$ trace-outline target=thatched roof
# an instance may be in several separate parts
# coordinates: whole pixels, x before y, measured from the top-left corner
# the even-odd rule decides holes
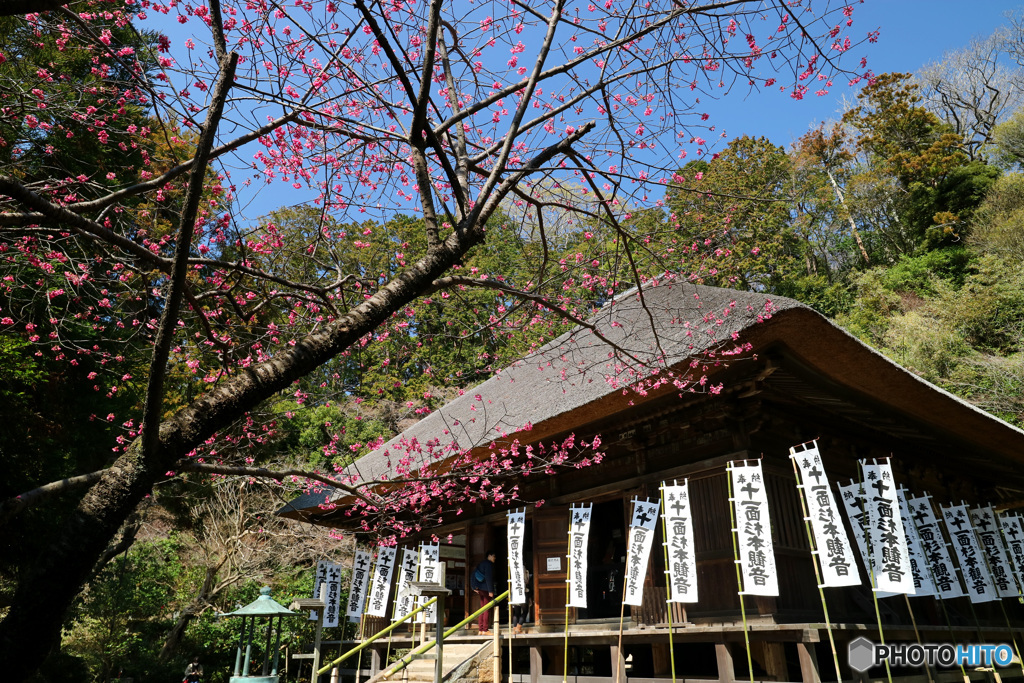
[[[925,381],[870,348],[805,305],[784,297],[669,281],[623,294],[589,319],[595,330],[580,328],[549,343],[530,356],[476,386],[349,467],[362,480],[377,480],[408,452],[405,443],[435,444],[440,448],[470,449],[516,438],[525,443],[568,431],[645,398],[623,390],[654,369],[673,369],[677,377],[688,371],[693,360],[701,360],[694,380],[706,364],[730,359],[729,352],[741,344],[750,344],[755,352],[766,347],[784,345],[788,355],[847,397],[871,403],[876,412],[905,419],[980,449],[980,454],[1024,462],[1024,432]],[[280,512],[292,512],[324,503],[324,494],[298,498]],[[667,385],[659,393],[679,390]]]

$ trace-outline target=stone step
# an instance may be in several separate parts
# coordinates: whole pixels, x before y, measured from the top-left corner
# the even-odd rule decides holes
[[[482,649],[489,646],[490,642],[480,643],[454,644],[450,642],[443,647],[443,671],[445,676],[449,675],[454,669],[473,657]],[[389,680],[395,681],[407,680],[411,683],[425,683],[434,681],[435,659],[420,659],[413,662],[407,667],[405,672],[400,672]]]

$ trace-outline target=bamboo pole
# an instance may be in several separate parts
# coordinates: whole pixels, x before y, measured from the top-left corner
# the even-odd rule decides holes
[[[564,638],[563,661],[563,683],[567,683],[568,659],[569,625],[570,579],[572,544],[572,513],[573,507],[570,507],[570,521],[567,539],[566,570],[566,592],[564,622]]]
[[[734,494],[731,473],[733,462],[729,462],[727,469],[728,500],[729,504],[732,540],[734,555],[734,560],[738,589],[738,595],[740,603],[742,623],[750,683],[754,683],[754,676],[752,664],[752,657],[744,599],[744,589],[740,564],[738,544],[738,529],[736,525]],[[745,459],[742,464],[746,465]]]
[[[877,585],[872,558],[871,521],[869,510],[864,492],[863,471],[862,467],[866,464],[866,460],[860,460],[858,471],[858,493],[861,494],[864,507],[864,515],[867,523],[864,527],[865,543],[868,553],[868,568],[872,598],[879,635],[880,644],[885,645],[884,633],[876,589]],[[887,658],[884,662],[888,683],[892,683],[891,669]],[[877,463],[873,459],[873,465]]]
[[[931,564],[927,557],[927,553],[922,545],[922,550],[926,555],[924,564],[931,578],[932,583],[935,587],[937,592],[936,598],[943,613],[951,643],[956,642],[956,638],[953,629],[951,620],[944,599],[938,594],[939,590]],[[935,527],[940,536],[935,542],[943,544],[946,548],[948,553],[950,545],[945,542],[945,538],[942,534],[941,525],[937,522]],[[915,516],[911,514],[910,520],[914,527],[918,537],[922,537],[918,525]],[[958,663],[961,671],[964,682],[969,683],[970,680],[962,663]],[[922,496],[930,501],[929,495],[926,491]],[[941,515],[935,518],[937,520],[941,519]],[[928,506],[932,507],[929,501]],[[934,508],[932,512],[934,517]]]
[[[629,569],[629,545],[627,542],[627,547],[626,566],[623,572],[623,585],[621,595],[620,613],[616,654],[616,661],[612,662],[615,669],[615,683],[620,683],[621,679],[622,667],[620,663],[622,656],[623,624],[624,620],[625,598]],[[633,503],[635,504],[637,500],[634,496]],[[633,514],[632,508],[629,513]]]
[[[1001,597],[999,595],[998,588],[995,584],[995,575],[992,570],[992,566],[989,560],[987,549],[980,534],[971,521],[975,538],[978,545],[989,576],[993,578],[993,587],[1009,633],[1018,662],[1021,667],[1022,674],[1024,674],[1024,662],[1021,658],[1020,650],[1007,613]],[[996,527],[997,534],[1000,533],[998,521],[996,517],[993,521]],[[970,510],[968,507],[968,516],[970,519]],[[1002,542],[1002,538],[1000,534],[1000,542]],[[996,550],[998,553],[998,546]]]
[[[805,524],[805,530],[812,557],[812,562],[826,625],[826,629],[829,641],[838,683],[842,683],[842,676],[831,623],[824,592],[820,564],[821,560],[810,524],[809,515],[804,495],[802,493],[798,496],[800,499],[802,512]],[[798,466],[795,459],[796,453],[795,448],[790,448],[790,456],[798,489],[802,489],[806,485],[801,479]]]
[[[508,597],[510,591],[506,591],[455,625],[447,629],[442,635],[443,640],[448,638],[478,617],[483,611],[490,609],[501,601]],[[380,677],[385,678],[389,677],[408,666],[418,654],[422,654],[435,646],[436,642],[432,641],[422,645],[409,653],[386,670]],[[375,639],[401,622],[397,622],[373,638]],[[428,606],[437,598],[433,598],[422,607]],[[373,641],[364,642],[360,647],[365,647]],[[342,658],[347,657],[355,652],[351,651]]]
[[[669,562],[670,561],[667,544],[667,529],[665,497],[664,492],[665,484],[663,481],[660,488],[661,494],[662,528],[663,536],[663,540],[662,544],[665,567],[666,585],[666,606],[669,636],[670,666],[672,683],[676,683],[676,673],[674,653],[674,640],[672,614],[672,587],[670,579]],[[684,480],[685,485],[688,480]]]

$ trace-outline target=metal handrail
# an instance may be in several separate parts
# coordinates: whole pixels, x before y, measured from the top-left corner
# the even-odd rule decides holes
[[[412,663],[416,656],[424,653],[436,646],[436,640],[424,644],[404,656],[381,674],[381,678],[387,678],[397,673]],[[491,609],[500,602],[510,595],[510,589],[499,595],[457,624],[451,627],[444,632],[442,636],[442,640],[446,639],[450,636],[475,619],[482,613]]]
[[[415,609],[407,615],[376,634],[365,640],[357,646],[317,671],[317,675],[322,675],[352,655],[363,650],[377,640],[388,634],[397,627],[436,602],[436,597]],[[393,675],[407,666],[419,655],[424,653],[438,644],[435,639],[415,649],[396,662],[383,673],[382,677],[386,678]],[[447,638],[472,621],[485,611],[489,610],[509,596],[511,591],[507,590],[457,624],[451,627],[443,633],[442,640]]]
[[[361,651],[377,640],[387,635],[396,628],[437,602],[438,597],[434,597],[412,610],[409,614],[394,622],[389,626],[365,640],[357,646],[323,667],[317,671],[317,675],[321,675],[328,672],[332,668],[353,655]]]

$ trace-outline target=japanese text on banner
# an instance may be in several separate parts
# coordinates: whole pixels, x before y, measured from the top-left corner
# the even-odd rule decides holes
[[[409,582],[415,581],[418,573],[418,554],[414,549],[404,548],[402,552],[402,561],[398,569],[398,584],[393,615],[393,621],[397,621],[407,616],[413,610],[413,599],[409,592]]]
[[[348,605],[346,615],[351,622],[357,622],[362,617],[369,580],[371,561],[371,554],[358,550],[355,555],[351,580]]]
[[[374,570],[373,580],[366,612],[370,616],[384,617],[386,611],[387,601],[396,554],[396,549],[392,547],[380,547],[378,551],[378,555]]]
[[[437,583],[441,582],[440,551],[439,545],[422,544],[420,550],[419,581],[424,582]],[[421,621],[428,623],[435,623],[436,617],[436,603],[421,612]],[[431,599],[423,595],[420,599],[421,605],[427,602]]]
[[[508,512],[507,535],[510,592],[509,603],[518,605],[526,603],[525,570],[523,556],[523,537],[525,533],[525,512]]]
[[[955,552],[957,556],[968,595],[972,603],[981,603],[999,600],[976,537],[966,505],[940,507]]]
[[[915,595],[915,590],[906,537],[901,518],[896,486],[893,476],[891,466],[888,462],[881,463],[861,461],[864,506],[867,517],[867,539],[875,591]]]
[[[793,448],[790,456],[796,464],[800,473],[801,489],[806,505],[824,587],[836,587],[860,585],[861,579],[844,526],[816,445],[797,453]]]
[[[666,549],[668,557],[667,575],[670,589],[669,602],[693,603],[698,601],[698,594],[693,529],[688,482],[682,484],[666,485],[662,486]]]
[[[569,607],[587,608],[588,541],[592,509],[590,505],[570,508],[568,575],[569,589]]]
[[[739,558],[742,580],[741,594],[768,596],[779,596],[778,579],[774,555],[767,495],[761,464],[758,462],[752,465],[730,463],[727,469],[731,480]]]
[[[908,499],[911,522],[915,527],[920,538],[923,550],[938,597],[945,599],[966,596],[957,574],[956,568],[949,554],[938,520],[935,516],[928,494]]]

